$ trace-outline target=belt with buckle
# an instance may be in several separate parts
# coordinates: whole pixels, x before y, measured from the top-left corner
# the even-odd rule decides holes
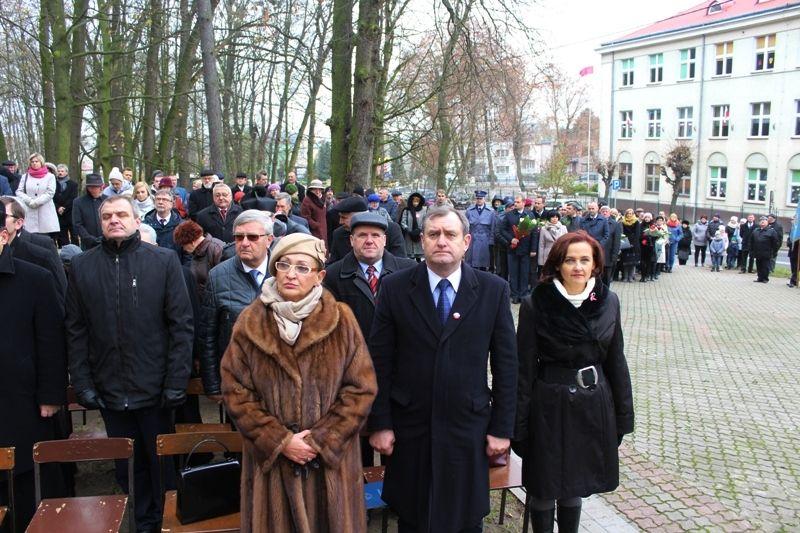
[[[540,365],[538,378],[545,382],[569,385],[576,385],[581,388],[586,389],[592,389],[598,384],[602,375],[602,368],[596,365],[592,365],[577,369],[548,365]]]

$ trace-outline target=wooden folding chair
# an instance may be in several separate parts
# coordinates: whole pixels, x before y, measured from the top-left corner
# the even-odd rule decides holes
[[[38,442],[34,444],[33,453],[35,484],[35,494],[37,510],[28,528],[26,533],[49,533],[55,531],[79,531],[83,533],[107,533],[119,530],[124,516],[126,506],[128,507],[130,531],[135,531],[134,501],[134,443],[132,439],[124,438],[102,438],[98,439],[59,440]],[[98,461],[99,460],[126,460],[128,472],[128,496],[111,495],[101,496],[49,499],[41,500],[41,478],[40,465],[45,463]]]
[[[387,505],[379,498],[375,501],[376,494],[369,490],[368,485],[381,483],[381,494],[382,492],[382,483],[384,479],[385,471],[385,466],[374,466],[372,467],[364,467],[363,474],[365,485],[365,490],[366,506],[367,510],[374,509],[381,509],[381,529],[382,533],[387,533],[388,527],[389,510]]]
[[[188,395],[195,395],[200,396],[205,395],[204,387],[201,378],[191,378],[188,383],[186,393]],[[226,421],[226,413],[222,404],[218,405],[219,413],[219,419],[221,424],[224,424]]]
[[[14,484],[13,472],[15,465],[15,447],[8,447],[6,448],[0,448],[0,470],[6,471],[7,475],[8,491],[8,505],[0,507],[0,527],[4,524],[6,516],[8,516],[10,526],[9,531],[15,531],[15,517],[14,494],[13,486]]]
[[[164,457],[189,454],[193,447],[202,441],[208,439],[213,439],[223,444],[233,453],[241,453],[243,444],[242,435],[238,432],[230,431],[206,432],[163,434],[157,436],[157,442],[156,451],[161,463],[161,471],[164,467],[163,462]],[[162,526],[162,533],[218,533],[239,531],[241,524],[240,512],[187,524],[181,524],[177,516],[177,491],[171,490],[166,492],[164,502],[164,512]],[[197,447],[195,451],[205,453],[221,451],[220,446],[213,442],[206,442]]]
[[[501,504],[498,524],[503,525],[507,495],[512,488],[518,488],[523,486],[522,481],[522,468],[521,459],[512,452],[509,457],[506,466],[494,467],[489,469],[490,483],[490,491],[495,490],[501,490]],[[524,508],[523,525],[523,533],[527,533],[528,527],[529,505],[529,499],[526,495],[526,500]]]

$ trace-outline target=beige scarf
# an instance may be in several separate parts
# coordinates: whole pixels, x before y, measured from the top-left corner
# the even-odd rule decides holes
[[[302,299],[296,302],[285,300],[278,292],[275,286],[277,281],[275,277],[270,277],[263,284],[260,299],[272,311],[278,326],[280,337],[292,347],[299,336],[302,326],[303,320],[310,315],[317,305],[322,295],[323,289],[321,285],[316,286]]]

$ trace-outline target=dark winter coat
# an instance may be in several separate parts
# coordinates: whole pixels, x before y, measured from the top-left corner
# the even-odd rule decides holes
[[[50,274],[44,269],[13,257],[11,247],[5,246],[0,254],[0,292],[7,310],[0,324],[0,337],[3,343],[0,358],[0,412],[3,422],[0,426],[0,447],[16,446],[15,475],[33,469],[32,448],[35,442],[55,438],[53,420],[40,418],[39,405],[63,405],[66,401],[66,386],[67,382],[63,311],[61,307],[53,304],[57,298],[55,285]]]
[[[71,380],[77,393],[94,388],[110,410],[135,409],[158,406],[164,389],[185,390],[189,378],[192,359],[193,325],[191,304],[178,257],[174,252],[141,242],[138,232],[118,246],[112,241],[103,240],[101,245],[75,257],[72,262],[67,300],[66,322]]]
[[[723,227],[721,221],[712,219],[712,220],[708,222],[706,232],[707,242],[710,242],[716,235],[717,230],[721,227]]]
[[[193,278],[195,280],[197,293],[199,300],[203,298],[210,270],[220,263],[225,243],[208,235],[206,235],[192,253],[190,267]]]
[[[764,229],[757,227],[750,236],[749,243],[750,257],[761,259],[771,258],[777,251],[781,244],[777,232],[769,226]]]
[[[678,242],[678,251],[684,251],[689,252],[691,248],[693,238],[689,226],[683,227],[682,225],[682,232],[680,240]]]
[[[199,324],[200,353],[199,353],[201,377],[203,381],[204,389],[207,394],[221,394],[219,363],[229,343],[234,325],[240,313],[260,295],[260,286],[256,286],[251,276],[245,271],[240,259],[234,256],[213,267],[209,273],[202,302]]]
[[[598,242],[602,248],[605,248],[610,236],[609,235],[609,227],[608,220],[599,214],[592,217],[588,214],[581,219],[580,225],[580,229],[584,230]]]
[[[54,281],[55,281],[57,301],[63,313],[67,286],[67,281],[63,264],[57,254],[53,254],[50,250],[46,249],[31,242],[26,242],[17,236],[9,246],[13,251],[14,257],[38,266],[47,270]]]
[[[162,226],[158,219],[158,215],[155,208],[146,214],[142,222],[153,228],[156,234],[158,246],[164,248],[173,250],[177,252],[179,256],[183,253],[182,248],[174,243],[174,231],[182,221],[180,214],[177,209],[172,209],[169,219],[166,224]]]
[[[57,178],[56,190],[53,199],[57,212],[60,207],[64,207],[64,212],[57,215],[60,227],[63,229],[72,225],[72,210],[74,201],[78,195],[78,184],[70,179],[67,180],[66,185],[63,192]]]
[[[242,212],[242,208],[236,204],[231,204],[227,211],[224,222],[216,205],[212,204],[196,214],[196,222],[203,228],[204,232],[209,234],[225,243],[233,242],[233,224],[237,216]]]
[[[750,227],[746,221],[740,225],[741,247],[742,251],[749,251],[750,247],[750,237],[754,230],[758,228],[758,223],[754,222]]]
[[[534,236],[530,234],[520,239],[516,248],[512,248],[510,242],[515,238],[513,230],[513,226],[517,226],[522,218],[532,215],[529,211],[525,210],[521,213],[515,210],[507,212],[503,218],[500,231],[503,237],[509,244],[508,249],[508,253],[514,255],[520,255],[527,256],[532,252],[537,251],[532,248],[534,243]]]
[[[16,173],[12,173],[7,167],[0,165],[0,175],[4,176],[8,180],[8,185],[11,190],[12,191],[10,195],[13,196],[21,180],[21,175]]]
[[[377,298],[373,296],[365,275],[351,250],[343,259],[332,264],[326,268],[326,275],[323,281],[324,286],[330,291],[336,300],[348,304],[353,312],[365,337],[370,335]],[[417,265],[416,261],[402,257],[396,257],[390,253],[385,251],[382,260],[382,269],[380,275],[377,296],[380,296],[381,284],[385,277],[394,272]]]
[[[211,188],[200,187],[199,189],[193,191],[189,194],[188,209],[188,216],[193,220],[197,221],[198,214],[203,210],[213,205],[213,187]]]
[[[489,512],[488,458],[485,452],[487,435],[509,439],[513,431],[516,383],[516,346],[507,282],[496,276],[462,264],[462,279],[448,320],[443,327],[437,315],[425,263],[414,268],[402,270],[384,279],[375,314],[369,345],[377,373],[379,390],[369,421],[369,430],[393,429],[396,439],[393,452],[386,471],[382,498],[405,521],[418,526],[419,531],[447,533],[474,526]],[[487,357],[492,366],[492,389],[487,386]]]
[[[327,264],[331,264],[343,258],[353,249],[350,243],[350,230],[344,226],[341,226],[333,232],[333,237],[330,243],[330,255]],[[385,249],[390,253],[396,257],[406,257],[406,249],[402,231],[399,225],[393,222],[389,222],[386,234],[387,240]]]
[[[328,243],[327,220],[327,212],[325,206],[324,199],[318,197],[313,193],[306,196],[301,204],[301,216],[306,219],[311,233],[314,236],[325,241],[326,247]]]
[[[777,254],[778,250],[779,250],[783,243],[784,231],[783,227],[776,219],[776,222],[767,225],[771,228],[776,232],[778,239],[778,244],[773,253],[774,258]]]
[[[306,191],[305,187],[298,182],[294,182],[298,190],[298,201],[301,202],[303,201],[306,195]],[[280,187],[281,192],[286,192],[286,185],[288,185],[288,182],[283,182]]]
[[[641,236],[641,224],[638,220],[631,225],[626,225],[621,221],[622,230],[623,234],[627,237],[631,247],[623,251],[621,256],[623,265],[629,266],[637,264],[639,261],[641,253],[641,244],[640,240]]]
[[[326,290],[316,307],[304,321],[297,342],[292,347],[280,338],[274,314],[258,299],[240,315],[222,362],[222,391],[228,412],[244,438],[241,484],[241,532],[246,533],[301,532],[366,533],[366,517],[360,447],[358,437],[376,393],[376,379],[370,356],[356,321],[347,305],[336,302]],[[306,468],[307,475],[297,475],[294,464],[281,453],[295,431],[311,430],[305,442],[316,451],[319,468]]]
[[[98,245],[102,232],[99,214],[99,207],[105,197],[94,198],[87,193],[75,199],[73,203],[72,218],[73,229],[80,238],[81,249],[85,251]]]
[[[605,268],[615,268],[620,251],[622,231],[622,224],[612,218],[607,218],[607,223],[609,231],[609,235],[604,247],[604,262]]]
[[[623,348],[623,338],[618,297],[598,281],[598,285],[587,300],[577,309],[561,295],[552,283],[543,283],[535,288],[532,295],[523,300],[520,312],[518,333],[519,381],[513,449],[523,458],[523,483],[533,498],[548,499],[589,495],[614,490],[619,484],[618,438],[633,431],[634,417],[631,383]],[[591,365],[596,365],[600,377],[596,388],[587,389],[550,379],[545,368],[580,369]]]

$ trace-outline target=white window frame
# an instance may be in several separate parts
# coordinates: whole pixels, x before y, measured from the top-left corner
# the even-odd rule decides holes
[[[690,195],[691,191],[691,186],[692,180],[691,175],[687,176],[681,177],[681,181],[679,185],[679,196],[683,196],[685,197]]]
[[[798,100],[795,100],[796,109],[795,116],[795,125],[794,136],[800,136],[800,99],[796,99]]]
[[[686,107],[677,107],[678,115],[678,124],[677,137],[683,139],[688,139],[693,137],[693,107],[690,106]]]
[[[751,103],[751,112],[750,137],[753,138],[765,138],[769,137],[770,122],[771,102],[757,102],[755,103]]]
[[[510,165],[500,165],[496,167],[496,173],[505,175],[509,174],[510,169]]]
[[[732,74],[734,42],[732,40],[715,44],[715,75],[720,76]]]
[[[798,203],[798,199],[800,199],[800,170],[794,169],[789,169],[788,183],[787,190],[787,205],[796,206]],[[796,197],[793,202],[792,194],[793,196],[793,189],[797,189],[795,193]]]
[[[622,87],[628,87],[633,86],[634,82],[634,58],[622,59],[622,69],[621,67],[622,75]]]
[[[622,139],[631,139],[633,136],[633,110],[626,110],[624,111],[620,111],[621,122],[620,137]]]
[[[663,81],[663,53],[649,55],[649,81],[651,84],[660,83]]]
[[[501,158],[509,157],[509,151],[510,150],[506,149],[499,148],[495,150],[495,157]]]
[[[619,163],[619,169],[620,191],[630,191],[631,189],[633,169],[632,163]],[[623,171],[623,166],[627,166],[627,172]]]
[[[657,139],[661,138],[662,129],[661,120],[661,109],[648,109],[647,112],[648,121],[647,126],[647,139]]]
[[[661,165],[656,163],[645,163],[645,193],[654,194],[658,194],[660,191],[661,169]]]
[[[723,166],[709,166],[709,187],[707,193],[707,198],[718,199],[725,199],[727,196],[727,167]],[[716,185],[716,190],[713,189]]]
[[[776,49],[775,45],[776,41],[776,34],[771,34],[763,35],[755,38],[755,47],[756,49],[754,71],[761,72],[771,71],[774,69],[776,56]]]
[[[680,49],[680,57],[679,80],[694,80],[696,73],[696,48]]]
[[[767,200],[767,185],[768,173],[766,168],[747,168],[745,192],[745,202],[765,204]]]
[[[730,131],[730,104],[712,105],[712,119],[711,138],[728,138]]]

